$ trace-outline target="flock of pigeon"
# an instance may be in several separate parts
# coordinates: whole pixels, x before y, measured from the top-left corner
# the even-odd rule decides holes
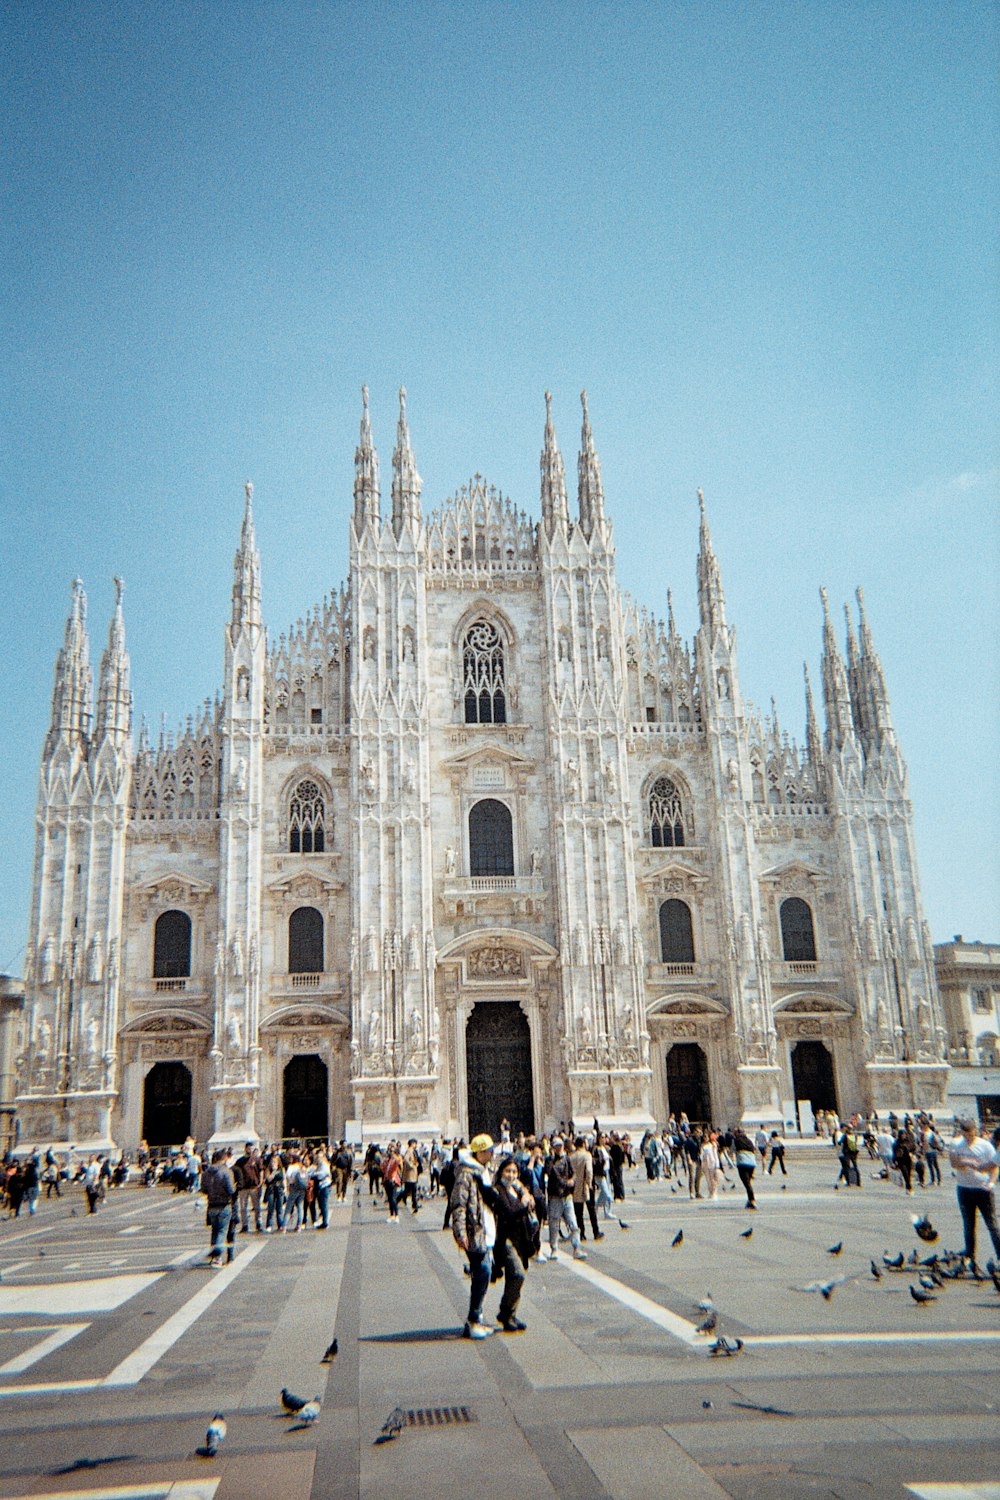
[[[942,1250],[921,1258],[915,1248],[908,1257],[903,1250],[894,1255],[883,1252],[881,1268],[873,1258],[870,1262],[870,1274],[875,1281],[881,1281],[885,1272],[900,1272],[917,1277],[909,1286],[910,1296],[918,1306],[934,1302],[949,1281],[966,1280],[980,1282],[986,1279],[976,1265],[969,1263],[961,1252]],[[857,1281],[864,1272],[850,1272],[839,1276],[815,1281],[794,1290],[806,1293],[819,1293],[828,1302],[836,1288],[850,1281]],[[696,1305],[705,1316],[695,1331],[697,1335],[710,1335],[717,1332],[718,1315],[710,1293]],[[719,1335],[708,1351],[712,1356],[733,1357],[744,1347],[742,1339]],[[924,1243],[935,1244],[940,1237],[927,1216],[913,1218],[915,1233]],[[991,1260],[986,1267],[996,1289],[1000,1294],[1000,1266]],[[845,1243],[842,1239],[828,1249],[827,1254],[838,1258],[843,1252]],[[671,1241],[671,1247],[676,1248],[683,1244],[684,1236],[681,1228]],[[749,1240],[754,1232],[752,1226],[739,1234],[741,1239]]]

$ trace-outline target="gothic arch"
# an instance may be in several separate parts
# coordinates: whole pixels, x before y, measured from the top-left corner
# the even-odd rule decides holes
[[[640,825],[643,829],[643,843],[655,847],[681,847],[695,843],[694,801],[690,784],[681,771],[669,764],[662,763],[645,777],[641,787]],[[664,837],[665,843],[655,843],[652,835],[653,813],[652,803],[654,791],[660,782],[672,782],[680,804],[680,817],[674,822],[679,824],[681,831],[680,839]]]
[[[703,1016],[707,1018],[724,1017],[729,1015],[727,1008],[716,1000],[699,993],[681,993],[671,992],[657,998],[646,1007],[647,1020],[664,1019],[677,1015]]]
[[[146,1013],[123,1026],[120,1033],[123,1037],[147,1034],[179,1033],[200,1034],[205,1038],[211,1037],[212,1029],[210,1023],[199,1012],[173,1007]]]
[[[282,853],[315,853],[330,852],[334,846],[335,823],[331,790],[328,780],[310,764],[306,763],[295,770],[283,783],[279,804],[279,846]],[[322,804],[322,814],[318,821],[315,815],[307,817],[308,831],[302,825],[301,810],[297,811],[293,806],[298,788],[312,783]]]

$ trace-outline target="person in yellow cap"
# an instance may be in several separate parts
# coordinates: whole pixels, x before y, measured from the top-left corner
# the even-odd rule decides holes
[[[474,1136],[467,1148],[460,1148],[450,1203],[452,1232],[457,1245],[468,1256],[471,1278],[469,1312],[462,1336],[473,1339],[483,1339],[493,1334],[496,1330],[483,1322],[483,1302],[492,1277],[492,1252],[496,1241],[495,1194],[489,1172],[494,1146],[492,1138],[485,1133]]]

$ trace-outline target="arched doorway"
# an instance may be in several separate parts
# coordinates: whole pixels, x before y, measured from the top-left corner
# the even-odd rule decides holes
[[[669,1050],[666,1060],[667,1091],[669,1111],[678,1118],[683,1112],[691,1122],[708,1122],[712,1119],[707,1060],[702,1047],[696,1043],[676,1043]]]
[[[285,1066],[283,1076],[283,1117],[282,1134],[284,1138],[328,1139],[328,1067],[317,1054],[295,1055]]]
[[[792,1074],[795,1100],[809,1100],[814,1114],[819,1110],[830,1110],[838,1114],[838,1107],[832,1056],[824,1043],[816,1040],[803,1040],[796,1043],[791,1054]]]
[[[149,1146],[181,1145],[191,1132],[192,1074],[182,1062],[158,1062],[151,1068],[144,1081],[142,1136]]]
[[[534,1132],[533,1085],[529,1023],[517,1002],[478,1002],[473,1009],[466,1028],[466,1049],[469,1138],[484,1131],[496,1138],[500,1119],[507,1118],[515,1134],[522,1129],[526,1134]]]

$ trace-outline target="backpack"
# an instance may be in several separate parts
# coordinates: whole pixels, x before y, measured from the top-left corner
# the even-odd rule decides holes
[[[848,1153],[855,1154],[858,1149],[858,1143],[856,1134],[851,1131],[847,1131],[844,1137],[844,1148]]]

